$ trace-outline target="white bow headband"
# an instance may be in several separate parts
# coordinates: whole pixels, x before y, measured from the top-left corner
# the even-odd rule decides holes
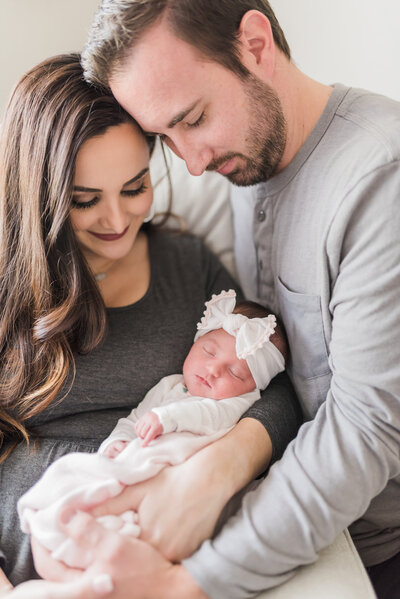
[[[205,303],[206,309],[203,317],[197,325],[198,331],[195,336],[195,341],[200,337],[213,330],[222,328],[236,338],[236,354],[239,359],[245,359],[258,389],[263,389],[267,387],[271,379],[286,368],[282,354],[270,340],[270,336],[275,333],[276,317],[271,314],[263,318],[248,318],[241,314],[232,314],[233,310],[236,304],[236,295],[235,290],[223,291],[218,295],[213,295],[211,300]]]

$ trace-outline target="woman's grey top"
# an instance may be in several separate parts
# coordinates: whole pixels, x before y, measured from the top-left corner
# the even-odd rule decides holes
[[[31,425],[38,437],[38,444],[28,449],[22,442],[0,468],[0,564],[13,585],[37,576],[32,563],[28,536],[20,532],[16,509],[17,500],[37,480],[48,465],[63,454],[74,451],[95,452],[101,442],[111,431],[119,418],[124,417],[141,401],[147,391],[166,375],[181,372],[184,360],[193,342],[196,326],[204,310],[204,302],[223,289],[238,288],[235,282],[213,254],[197,239],[188,235],[159,232],[149,232],[151,279],[148,291],[142,299],[132,305],[108,310],[108,332],[101,346],[86,356],[76,355],[76,377],[70,392],[59,404],[55,403],[37,417]],[[274,460],[280,457],[286,445],[295,434],[299,425],[299,413],[293,390],[285,374],[273,380],[261,399],[246,413],[262,421],[269,432],[274,446]]]

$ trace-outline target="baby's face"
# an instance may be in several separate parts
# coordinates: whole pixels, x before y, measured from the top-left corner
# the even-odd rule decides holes
[[[183,365],[183,375],[186,386],[190,394],[215,399],[222,399],[242,395],[254,390],[256,386],[246,361],[237,357],[236,352],[236,338],[222,329],[217,329],[202,336],[194,343]]]

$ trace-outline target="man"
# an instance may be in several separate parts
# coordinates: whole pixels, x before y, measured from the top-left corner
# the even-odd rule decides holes
[[[109,0],[101,6],[83,58],[88,79],[110,87],[120,103],[146,131],[158,134],[185,162],[193,175],[214,169],[235,184],[234,204],[240,211],[240,201],[254,204],[253,241],[244,235],[240,218],[236,218],[237,258],[245,287],[283,316],[293,359],[289,371],[308,421],[263,482],[244,498],[242,508],[215,539],[207,542],[181,566],[170,567],[149,548],[143,572],[165,590],[163,597],[245,598],[284,581],[297,566],[315,561],[320,550],[348,525],[381,599],[400,594],[400,342],[400,303],[397,296],[400,285],[400,214],[398,203],[400,184],[400,105],[388,99],[342,86],[329,87],[312,80],[294,66],[287,42],[267,0]],[[248,270],[248,252],[256,253],[257,271]],[[153,596],[148,588],[134,596]]]

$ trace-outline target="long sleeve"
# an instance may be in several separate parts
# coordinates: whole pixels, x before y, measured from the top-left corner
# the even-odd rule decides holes
[[[168,395],[169,391],[182,379],[182,375],[171,375],[161,379],[155,386],[151,388],[137,408],[133,409],[127,417],[119,419],[116,426],[108,437],[101,444],[98,451],[100,454],[104,453],[111,443],[118,440],[127,441],[131,441],[137,438],[135,427],[137,421],[144,413],[161,404]]]
[[[288,447],[281,461],[274,465],[266,479],[244,499],[241,509],[214,540],[207,541],[195,555],[184,562],[185,567],[212,599],[243,599],[281,583],[291,575],[297,566],[315,561],[320,550],[330,544],[341,531],[367,513],[357,530],[366,543],[364,559],[377,559],[376,546],[380,547],[380,560],[386,559],[399,550],[399,540],[391,526],[399,527],[400,463],[400,305],[398,296],[400,287],[400,212],[398,206],[400,183],[400,163],[394,161],[365,176],[347,196],[330,228],[326,241],[327,263],[332,281],[329,308],[332,318],[332,331],[329,352],[329,365],[332,375],[326,398],[313,419],[302,426],[297,437]],[[383,555],[378,534],[383,534],[390,555]],[[304,311],[294,323],[298,326],[305,320]],[[381,201],[374,201],[379,193]],[[308,356],[304,346],[303,355]]]
[[[230,428],[238,421],[240,417],[260,396],[259,390],[255,390],[242,396],[234,397],[220,400],[216,400],[208,398],[189,398],[185,400],[181,400],[161,407],[152,409],[158,416],[163,427],[163,432],[166,433],[176,431],[186,431],[198,434],[211,434],[220,430]]]

